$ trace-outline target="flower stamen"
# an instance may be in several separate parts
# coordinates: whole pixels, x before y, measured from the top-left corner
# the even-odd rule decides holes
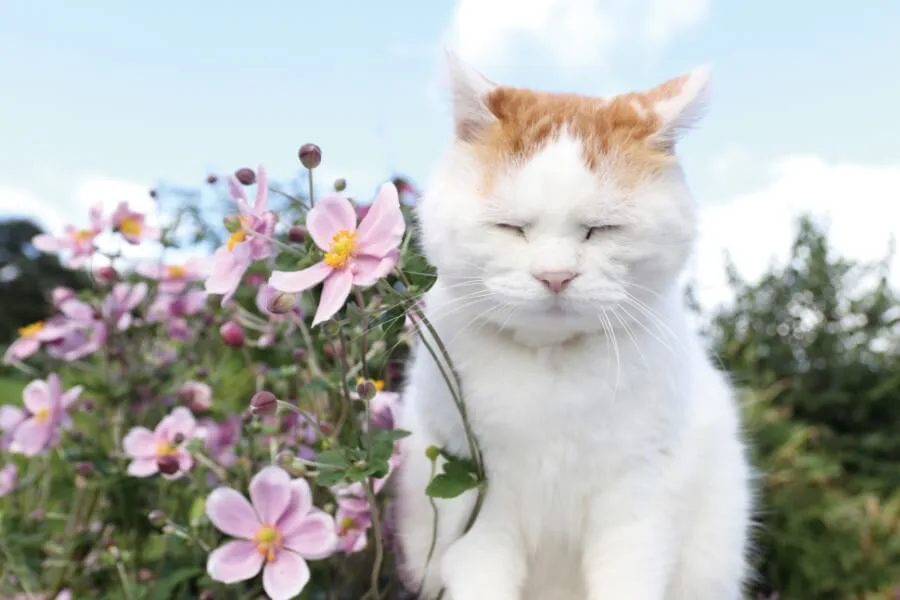
[[[329,250],[324,257],[325,264],[334,269],[345,269],[358,244],[356,232],[343,229],[334,234]]]
[[[267,562],[273,562],[276,560],[278,551],[281,547],[283,542],[283,537],[276,527],[269,525],[262,525],[253,537],[257,543],[257,551],[264,556]]]
[[[31,337],[37,334],[45,328],[45,321],[38,321],[25,326],[18,329],[19,337]]]
[[[140,221],[133,217],[127,217],[122,219],[118,226],[119,230],[126,236],[139,236],[142,231],[142,225]]]

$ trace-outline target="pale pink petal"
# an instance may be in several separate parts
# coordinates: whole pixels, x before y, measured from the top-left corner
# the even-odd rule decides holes
[[[64,408],[67,408],[77,401],[80,395],[83,390],[83,386],[78,385],[71,388],[61,395],[61,403]]]
[[[256,543],[245,541],[231,541],[215,549],[208,557],[207,566],[208,573],[213,580],[227,584],[231,584],[252,578],[258,574],[263,565],[264,557],[257,550]]]
[[[51,408],[54,402],[53,401],[49,384],[45,381],[41,380],[33,380],[23,389],[23,396],[24,404],[30,413],[35,414],[42,410]]]
[[[96,202],[90,209],[90,221],[92,228],[95,233],[98,233],[106,226],[102,215],[102,202]]]
[[[166,440],[170,442],[174,442],[176,437],[180,435],[187,439],[191,438],[194,434],[196,427],[196,420],[190,410],[183,406],[175,407],[172,412],[161,420],[155,431],[156,436]]]
[[[58,251],[61,247],[60,241],[56,238],[47,234],[40,234],[32,238],[31,242],[34,247],[43,252],[53,252]]]
[[[307,559],[314,560],[326,558],[334,552],[337,546],[338,540],[335,521],[332,517],[323,511],[317,510],[306,515],[300,526],[290,534],[285,533],[284,545]]]
[[[242,185],[234,176],[228,178],[228,185],[230,192],[232,198],[236,201],[242,201],[246,204],[247,197]]]
[[[255,213],[260,214],[267,210],[268,190],[268,181],[266,172],[264,166],[260,164],[257,170],[257,188],[254,209]]]
[[[322,282],[334,270],[323,262],[319,262],[305,269],[298,271],[274,271],[271,275],[268,284],[273,288],[279,291],[287,293],[299,293],[307,290]]]
[[[263,570],[263,588],[271,600],[289,600],[299,595],[310,580],[310,571],[305,559],[289,551],[281,551],[275,561],[266,564]]]
[[[4,355],[4,362],[7,363],[24,360],[39,350],[40,346],[40,341],[35,337],[24,337],[16,340],[11,344]]]
[[[282,468],[275,466],[267,466],[260,471],[252,478],[249,488],[252,504],[257,512],[262,523],[271,525],[277,522],[284,513],[291,500],[292,490],[290,477]]]
[[[143,458],[156,458],[157,437],[150,430],[144,427],[134,427],[125,436],[122,443],[125,453],[132,457]]]
[[[396,187],[389,182],[382,185],[377,196],[359,226],[357,250],[359,254],[381,257],[386,253],[398,247],[405,231],[405,222],[401,211]]]
[[[62,303],[59,307],[60,311],[66,316],[72,319],[80,321],[91,321],[94,317],[94,311],[92,307],[79,299],[71,299]]]
[[[10,405],[2,405],[0,408],[0,432],[6,432],[11,431],[20,424],[28,417],[24,410],[16,406]]]
[[[307,515],[313,506],[312,501],[312,493],[308,483],[305,479],[299,478],[291,482],[292,491],[291,500],[286,510],[276,525],[280,532],[285,536],[289,535],[302,524]]]
[[[318,307],[313,322],[314,326],[329,319],[340,310],[346,301],[350,293],[353,282],[353,275],[349,269],[345,269],[340,271],[335,271],[325,280]]]
[[[399,258],[399,250],[394,250],[390,251],[382,258],[367,256],[358,256],[351,259],[350,269],[353,273],[354,285],[361,287],[368,287],[375,284],[379,280],[388,275],[396,265]]]
[[[206,501],[206,513],[213,525],[226,534],[245,539],[252,539],[261,525],[259,518],[251,505],[243,495],[231,488],[219,487],[210,494]]]
[[[33,417],[28,419],[16,428],[13,439],[13,443],[16,450],[27,456],[33,456],[41,452],[46,448],[51,437],[52,431],[49,420],[42,423]]]
[[[339,195],[329,195],[318,201],[308,214],[306,224],[307,230],[318,247],[326,251],[330,248],[333,236],[341,230],[356,231],[356,217],[354,209],[349,200]]]
[[[178,461],[179,465],[180,471],[189,471],[192,467],[194,462],[192,456],[185,448],[181,448],[177,450],[175,455]]]
[[[132,460],[127,469],[128,474],[135,477],[147,477],[156,474],[158,471],[158,466],[156,458],[137,458]]]

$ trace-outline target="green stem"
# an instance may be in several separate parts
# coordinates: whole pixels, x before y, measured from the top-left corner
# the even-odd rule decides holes
[[[365,489],[367,500],[369,504],[372,518],[372,523],[374,536],[375,552],[374,562],[371,577],[370,589],[367,595],[372,595],[375,600],[380,600],[381,596],[379,591],[380,575],[384,556],[383,539],[381,528],[380,518],[371,476],[366,481]]]

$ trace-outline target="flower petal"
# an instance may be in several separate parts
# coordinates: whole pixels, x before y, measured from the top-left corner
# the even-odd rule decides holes
[[[11,431],[24,421],[27,416],[24,410],[16,406],[10,405],[2,405],[0,408],[0,432],[7,432]]]
[[[205,292],[212,294],[223,294],[222,304],[228,301],[239,285],[244,274],[252,262],[249,255],[249,248],[246,242],[238,243],[231,251],[225,246],[220,247],[214,254],[210,274],[205,283]]]
[[[68,390],[62,394],[61,399],[62,406],[66,408],[70,407],[73,403],[77,401],[80,395],[83,390],[83,386],[77,385]]]
[[[31,241],[31,243],[34,247],[43,252],[54,252],[59,250],[62,246],[59,240],[51,235],[47,234],[37,234]]]
[[[247,197],[244,191],[243,187],[237,179],[233,175],[227,179],[230,193],[233,200],[237,201],[242,201],[246,203]]]
[[[231,488],[225,487],[218,487],[208,496],[206,502],[206,513],[212,523],[222,532],[232,536],[251,540],[261,525],[259,518],[251,505],[243,495]]]
[[[304,269],[299,271],[274,271],[271,275],[268,283],[273,288],[279,291],[287,293],[299,293],[307,290],[322,282],[333,270],[322,261]]]
[[[389,182],[382,185],[377,196],[359,226],[358,235],[358,253],[378,257],[382,257],[388,252],[398,247],[401,242],[406,226],[400,207],[397,190],[393,184]]]
[[[36,337],[23,337],[16,340],[11,344],[4,355],[3,359],[4,363],[9,363],[26,359],[40,349],[40,340]]]
[[[45,380],[33,380],[23,389],[23,396],[24,404],[30,413],[35,414],[44,409],[50,409],[53,403],[49,385]]]
[[[280,551],[275,561],[266,564],[263,571],[263,588],[271,600],[289,600],[299,595],[310,580],[310,571],[305,559],[289,551]]]
[[[258,214],[262,213],[267,209],[268,193],[268,181],[266,171],[263,165],[259,163],[257,170],[257,185],[256,196],[254,206],[254,211]]]
[[[312,493],[308,483],[305,479],[300,478],[292,481],[291,484],[292,491],[291,500],[286,510],[276,525],[279,530],[283,535],[288,536],[296,529],[301,526],[305,518],[312,508]]]
[[[399,259],[399,250],[395,249],[387,253],[383,258],[379,258],[370,256],[358,256],[353,258],[350,267],[354,275],[354,285],[361,287],[368,287],[375,284],[379,280],[388,275],[393,269]]]
[[[306,224],[309,233],[318,247],[323,250],[328,250],[331,244],[333,236],[340,230],[356,231],[356,214],[351,202],[343,196],[333,194],[320,199],[308,213]]]
[[[213,580],[227,584],[231,584],[252,578],[258,574],[263,565],[264,559],[263,555],[257,551],[256,543],[247,541],[232,541],[224,544],[216,549],[209,555],[207,563],[207,572]]]
[[[346,301],[350,293],[353,282],[353,275],[350,269],[345,269],[340,271],[335,271],[325,280],[319,304],[312,325],[314,326],[330,318],[339,311]]]
[[[130,463],[127,469],[127,473],[132,476],[139,477],[145,477],[153,475],[158,472],[158,467],[156,457],[152,458],[136,458]]]
[[[290,503],[293,490],[289,476],[282,468],[275,466],[268,466],[259,471],[251,480],[249,488],[252,505],[256,510],[262,523],[271,525],[276,523],[282,516]]]
[[[144,427],[134,427],[125,436],[122,443],[125,453],[132,457],[141,458],[154,458],[155,461],[157,440],[153,433],[148,429]]]
[[[295,530],[290,534],[285,533],[284,545],[306,559],[314,560],[328,557],[335,551],[338,541],[335,520],[324,511],[316,510],[307,515]]]
[[[50,440],[52,432],[49,421],[42,423],[38,422],[34,417],[28,419],[16,428],[13,439],[14,449],[29,457],[38,454],[46,448]]]

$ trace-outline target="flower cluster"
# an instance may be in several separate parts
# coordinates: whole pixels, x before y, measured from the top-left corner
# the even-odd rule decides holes
[[[40,234],[32,242],[41,251],[66,253],[72,266],[79,269],[101,254],[110,265],[95,270],[91,289],[55,288],[45,320],[23,326],[4,354],[4,362],[29,374],[18,401],[0,407],[0,497],[32,510],[15,523],[6,520],[0,503],[0,525],[8,542],[47,560],[46,573],[33,570],[34,561],[11,565],[12,578],[0,581],[2,597],[93,596],[97,587],[121,587],[125,597],[142,597],[140,590],[156,585],[194,597],[220,597],[226,585],[238,587],[243,595],[263,592],[272,600],[294,598],[310,589],[360,597],[392,582],[380,556],[387,536],[384,508],[391,501],[388,484],[401,459],[395,422],[401,376],[398,365],[410,343],[412,322],[404,312],[429,283],[424,262],[411,252],[404,212],[413,187],[386,182],[365,207],[342,195],[343,179],[321,200],[272,183],[263,165],[227,177],[207,176],[207,186],[223,200],[224,226],[194,226],[206,236],[181,245],[166,242],[158,258],[133,263],[98,249],[97,238],[109,232],[130,246],[178,238],[178,224],[202,214],[187,203],[166,229],[151,228],[144,215],[122,202],[104,219],[101,205],[92,207],[87,228],[68,227],[62,236]],[[308,143],[299,154],[309,179],[322,158],[319,148]],[[29,546],[29,524],[48,516],[43,546]],[[339,576],[352,564],[372,570],[363,577]],[[166,578],[179,564],[182,580]],[[63,502],[48,490],[66,489]],[[134,519],[134,510],[143,510],[149,519]]]

